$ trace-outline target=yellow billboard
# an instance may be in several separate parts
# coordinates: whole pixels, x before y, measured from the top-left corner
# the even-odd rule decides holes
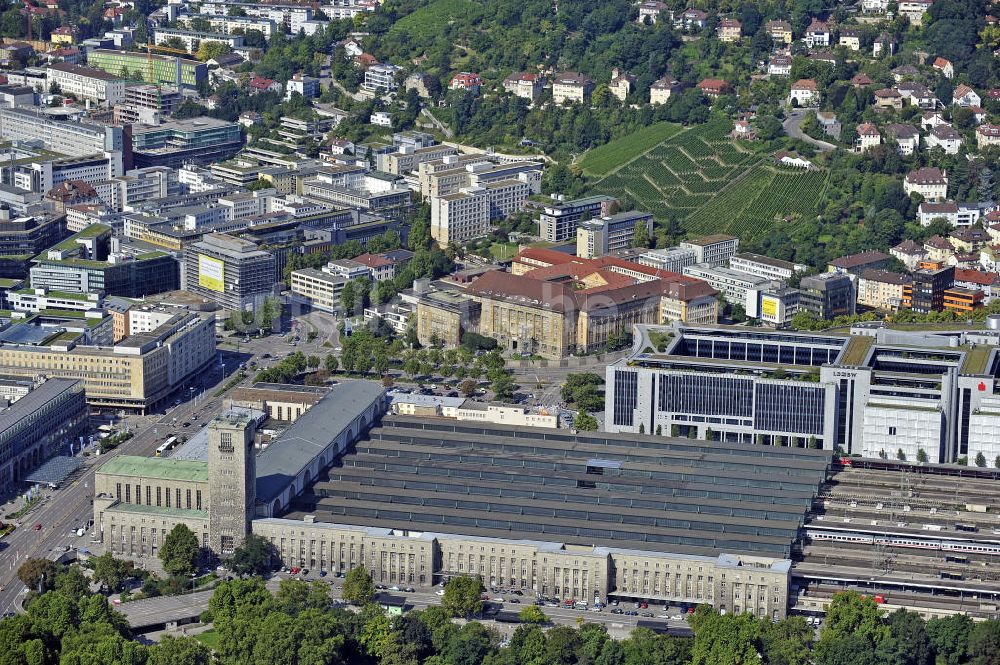
[[[224,292],[224,263],[220,260],[200,254],[198,256],[198,280],[199,286],[218,292]]]
[[[776,318],[778,309],[778,302],[775,298],[765,297],[762,301],[761,307],[762,317],[767,317],[772,319]]]

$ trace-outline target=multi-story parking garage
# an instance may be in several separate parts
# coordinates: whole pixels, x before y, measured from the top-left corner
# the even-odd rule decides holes
[[[728,611],[750,611],[760,616],[785,616],[791,548],[831,463],[832,454],[815,450],[762,447],[625,434],[579,433],[407,417],[388,417],[299,498],[289,519],[255,520],[253,531],[272,540],[284,563],[337,571],[364,564],[378,581],[426,586],[456,573],[480,575],[491,584],[529,589],[539,594],[581,599],[623,597],[687,604],[706,602]]]

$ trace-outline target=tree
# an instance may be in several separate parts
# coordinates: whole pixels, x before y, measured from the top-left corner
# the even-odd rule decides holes
[[[498,371],[493,373],[491,377],[492,387],[495,397],[499,401],[509,401],[513,399],[516,385],[511,375],[503,371]]]
[[[362,566],[358,566],[348,571],[343,584],[342,593],[342,598],[347,602],[356,605],[364,605],[370,602],[375,594],[375,587],[369,572]]]
[[[163,636],[158,645],[151,647],[149,652],[150,660],[150,665],[209,665],[212,661],[212,654],[210,649],[193,637],[175,637],[169,634]]]
[[[214,59],[231,51],[229,45],[222,42],[214,41],[202,41],[196,50],[195,57],[199,60],[203,62]]]
[[[459,390],[463,396],[467,397],[472,397],[475,393],[477,388],[477,384],[474,380],[470,379],[464,379],[459,385]]]
[[[579,431],[597,431],[599,424],[594,416],[586,412],[578,412],[578,413],[574,420],[574,428]]]
[[[125,581],[130,575],[134,566],[129,562],[117,559],[109,551],[93,560],[93,580],[99,583],[111,593],[120,591]]]
[[[529,605],[520,611],[518,617],[521,623],[532,624],[544,624],[548,622],[548,618],[540,608],[534,605]]]
[[[761,623],[750,613],[721,615],[708,605],[700,605],[690,620],[691,625],[695,632],[695,639],[692,651],[691,665],[714,665],[724,663],[748,665],[763,663],[756,647],[761,631]]]
[[[934,659],[933,649],[923,620],[918,613],[899,608],[888,617],[889,635],[876,645],[876,655],[879,662],[894,663],[901,665],[931,665]]]
[[[917,461],[923,463],[927,463],[928,457],[926,452],[923,448],[919,448],[917,454]]]
[[[273,545],[266,539],[255,534],[248,534],[240,546],[235,549],[231,564],[234,571],[240,574],[256,574],[263,575],[271,569],[273,558],[275,553]]]
[[[783,129],[781,121],[773,115],[761,115],[756,118],[754,122],[757,136],[764,141],[769,141],[777,138],[783,133]]]
[[[932,619],[927,622],[926,629],[932,645],[937,655],[938,662],[942,665],[959,665],[965,661],[965,657],[968,647],[969,637],[974,626],[973,620],[967,615],[956,614],[943,618]]]
[[[898,449],[896,453],[896,458],[901,461],[905,461],[906,459],[906,455],[902,448],[898,448]]]
[[[800,616],[793,616],[775,623],[764,623],[761,638],[763,654],[768,665],[806,665],[809,661],[809,654],[814,635],[813,629],[807,625],[805,619]]]
[[[336,356],[332,354],[328,354],[324,360],[324,365],[327,370],[332,373],[336,371],[338,367],[338,360]]]
[[[316,369],[320,366],[321,362],[320,358],[315,355],[310,355],[307,359],[307,366],[312,369]]]
[[[633,247],[642,248],[648,248],[650,243],[649,229],[646,221],[640,220],[635,223],[633,242]]]
[[[985,456],[982,451],[977,453],[975,460],[975,465],[978,467],[986,467],[986,460]]]
[[[459,617],[466,617],[480,614],[483,607],[481,596],[484,590],[482,582],[478,577],[460,575],[452,578],[445,584],[442,600],[442,606],[454,616]]]
[[[18,569],[17,575],[21,582],[29,589],[36,591],[44,591],[53,587],[56,581],[57,569],[53,562],[46,559],[35,558],[26,560]]]
[[[189,575],[195,572],[199,550],[198,540],[194,533],[184,523],[179,523],[165,536],[159,555],[165,571],[174,575]]]

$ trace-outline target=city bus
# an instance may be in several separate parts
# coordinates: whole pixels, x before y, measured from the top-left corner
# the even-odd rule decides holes
[[[177,437],[173,436],[166,440],[163,444],[156,449],[155,456],[158,457],[162,457],[164,453],[172,449],[175,445],[177,441]]]

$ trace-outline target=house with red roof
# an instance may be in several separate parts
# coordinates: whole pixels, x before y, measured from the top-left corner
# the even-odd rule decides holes
[[[789,105],[800,106],[809,106],[813,105],[819,101],[819,93],[817,83],[814,79],[800,79],[791,85],[788,101]]]
[[[697,84],[698,89],[707,96],[713,98],[732,93],[734,88],[726,81],[721,79],[707,78]]]
[[[281,84],[275,80],[260,76],[254,76],[249,82],[250,94],[258,94],[266,92],[281,92]]]
[[[942,57],[937,57],[932,64],[933,68],[938,71],[947,78],[953,78],[954,74],[954,68],[952,63],[948,60]]]
[[[482,79],[478,73],[460,72],[452,77],[449,87],[452,90],[464,90],[478,94],[482,85]]]

